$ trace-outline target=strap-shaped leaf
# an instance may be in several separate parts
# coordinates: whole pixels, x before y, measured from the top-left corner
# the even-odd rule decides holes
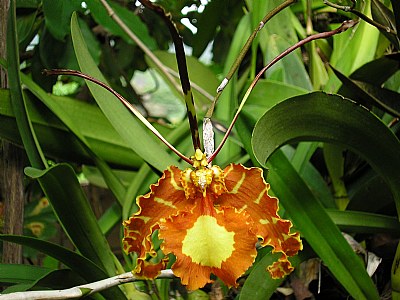
[[[97,106],[65,97],[51,95],[44,93],[57,103],[62,111],[69,116],[82,133],[89,143],[91,148],[103,158],[107,162],[115,167],[128,166],[132,168],[138,168],[144,161],[132,151],[120,137],[105,117]],[[90,164],[92,163],[90,156],[84,151],[74,135],[44,106],[32,96],[25,94],[25,98],[29,116],[40,144],[46,156],[53,158],[62,158],[68,161]],[[0,137],[19,145],[23,145],[16,125],[15,115],[12,109],[9,90],[0,90]],[[32,80],[22,82],[28,85]]]
[[[46,241],[31,237],[11,235],[0,235],[0,240],[12,242],[32,248],[58,260],[66,266],[70,268],[88,282],[97,281],[108,277],[106,273],[95,264],[93,262],[79,254],[58,245]],[[109,299],[127,299],[118,288],[111,288],[111,289],[103,291],[102,294],[107,297],[112,297]],[[38,276],[42,277],[45,274],[44,269],[40,269],[44,271],[36,272],[34,270],[30,270],[31,274],[23,276],[17,276],[20,283],[22,279],[29,279],[29,281],[38,279]],[[2,265],[0,269],[4,269]],[[46,272],[49,273],[50,269]],[[18,268],[22,268],[19,265]]]
[[[25,173],[29,176],[38,180],[43,190],[50,201],[65,231],[69,236],[72,242],[77,248],[81,254],[92,261],[110,276],[115,274],[115,270],[113,254],[104,235],[101,232],[96,219],[72,168],[66,164],[59,164],[44,171],[32,168],[26,168]]]
[[[93,83],[87,82],[88,86],[97,103],[112,125],[130,147],[141,157],[158,170],[162,171],[171,165],[179,165],[175,157],[162,150],[159,143],[151,136],[151,132],[143,127],[122,104],[103,88]],[[76,14],[73,14],[71,22],[71,33],[75,51],[79,65],[83,73],[88,74],[105,83],[106,81],[90,55],[79,27]]]
[[[12,107],[14,111],[19,133],[20,136],[30,162],[34,166],[40,168],[47,167],[46,159],[45,159],[32,126],[30,118],[27,112],[27,109],[20,81],[20,70],[19,51],[16,18],[16,5],[15,1],[11,1],[10,4],[7,31],[7,41],[8,79],[10,90]]]
[[[256,158],[263,165],[266,161],[270,171],[268,179],[274,191],[280,198],[286,210],[303,235],[335,276],[352,295],[357,299],[377,297],[376,291],[371,281],[349,246],[322,206],[314,197],[286,158],[280,151],[272,155],[281,145],[303,141],[321,141],[339,144],[348,148],[364,157],[379,174],[386,180],[398,205],[400,198],[400,176],[398,172],[400,165],[398,157],[400,150],[399,140],[395,136],[380,120],[362,106],[338,96],[318,92],[291,98],[278,104],[264,114],[262,118],[257,123],[253,133],[252,144]]]
[[[339,144],[348,148],[366,159],[371,166],[383,177],[390,187],[396,202],[397,210],[400,211],[400,165],[399,155],[400,151],[400,142],[390,129],[379,119],[365,108],[352,101],[343,98],[337,95],[331,95],[320,92],[294,97],[277,105],[263,115],[254,128],[252,144],[254,152],[258,161],[263,165],[270,158],[273,152],[283,145],[303,141],[321,141]]]
[[[52,269],[48,268],[30,265],[12,264],[2,264],[0,270],[0,282],[9,284],[26,283],[30,283],[40,278],[53,271]],[[0,235],[0,240],[2,237]]]

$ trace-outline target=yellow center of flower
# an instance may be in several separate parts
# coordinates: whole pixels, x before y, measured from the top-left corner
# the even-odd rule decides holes
[[[190,257],[194,263],[197,263],[204,266],[215,267],[220,268],[222,263],[231,256],[234,249],[234,232],[228,232],[224,227],[219,225],[214,217],[206,215],[205,216],[201,216],[197,219],[192,228],[188,229],[185,237],[182,243],[182,253]]]

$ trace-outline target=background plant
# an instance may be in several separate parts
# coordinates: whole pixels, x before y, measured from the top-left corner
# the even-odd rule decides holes
[[[76,78],[43,76],[42,69],[62,68],[77,69],[107,83],[137,106],[167,139],[183,153],[190,156],[193,151],[176,69],[174,54],[169,51],[171,40],[159,17],[131,1],[109,1],[110,6],[136,37],[129,35],[108,14],[106,8],[99,1],[11,1],[11,12],[16,8],[16,23],[8,22],[8,57],[1,62],[7,67],[10,85],[9,89],[2,89],[0,98],[1,138],[24,147],[28,156],[26,188],[30,196],[26,207],[25,236],[2,235],[1,239],[25,245],[24,257],[34,265],[4,264],[0,266],[1,282],[9,286],[3,293],[31,289],[62,288],[106,278],[131,269],[132,259],[123,255],[112,237],[119,236],[120,222],[137,209],[133,199],[146,191],[168,165],[184,165],[105,90]],[[400,289],[396,265],[391,269],[399,231],[398,214],[400,192],[398,124],[399,102],[399,5],[397,1],[330,2],[302,0],[281,11],[259,31],[243,60],[218,100],[213,116],[217,129],[216,139],[220,140],[248,86],[258,71],[279,53],[312,33],[326,31],[346,19],[363,17],[355,28],[326,40],[313,41],[280,61],[255,86],[227,143],[215,160],[220,165],[235,162],[266,166],[271,189],[280,199],[282,213],[293,222],[309,245],[292,263],[310,262],[309,258],[321,258],[322,262],[321,296],[334,293],[338,299],[350,295],[357,299],[375,299],[393,289],[393,298]],[[192,53],[188,60],[189,75],[200,120],[216,94],[216,89],[238,57],[245,42],[266,14],[282,2],[275,1],[211,1],[205,5],[198,1],[158,1],[172,16]],[[239,290],[227,290],[218,282],[204,291],[245,299],[270,298],[282,281],[272,281],[264,269],[274,258],[267,249],[261,249],[255,264],[247,273]],[[92,297],[108,299],[189,297],[206,293],[200,290],[188,295],[176,280],[166,279],[114,287]],[[365,270],[364,255],[359,259],[340,232],[344,231],[383,260],[372,280]],[[109,190],[105,199],[90,206],[82,187],[83,182]],[[72,245],[70,250],[55,243],[53,226],[55,219]],[[31,212],[41,203],[42,190],[55,214],[42,207],[33,221]],[[303,264],[291,278],[291,282],[313,280],[302,275]],[[198,28],[196,34],[182,24],[185,18]],[[331,279],[338,283],[334,289],[329,289]],[[376,243],[384,236],[387,243]]]

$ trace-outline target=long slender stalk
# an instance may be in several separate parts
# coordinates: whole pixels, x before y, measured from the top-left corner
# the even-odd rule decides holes
[[[250,94],[261,77],[269,68],[284,57],[305,44],[316,39],[327,38],[345,31],[350,28],[357,24],[357,21],[350,20],[342,23],[341,26],[336,29],[326,32],[316,34],[309,36],[290,47],[277,56],[267,65],[259,72],[250,85],[245,94],[235,115],[223,138],[221,142],[215,151],[208,159],[209,164],[214,159],[221,149],[226,141],[242,109]]]
[[[136,277],[132,272],[128,272],[116,276],[99,281],[66,289],[60,290],[27,291],[23,292],[18,292],[0,295],[0,300],[23,300],[33,299],[37,300],[44,299],[74,299],[79,298],[93,294],[121,284],[138,281],[142,279]],[[173,273],[170,269],[162,270],[158,278],[173,278],[175,277]]]
[[[374,26],[391,34],[396,35],[396,33],[394,30],[387,26],[385,26],[371,19],[370,18],[354,8],[355,6],[355,0],[352,0],[352,5],[350,6],[345,6],[336,4],[331,2],[327,0],[322,1],[327,5],[337,9],[342,10],[346,12],[350,12],[357,16],[361,19]]]
[[[143,116],[134,106],[121,95],[114,90],[106,84],[100,81],[93,77],[83,73],[79,71],[66,69],[56,69],[52,70],[44,70],[44,75],[68,75],[80,77],[90,81],[104,88],[110,92],[132,113],[159,139],[183,160],[192,165],[192,160],[184,155],[165,139],[151,123],[145,118]]]
[[[100,1],[107,11],[108,14],[121,28],[138,46],[150,59],[157,67],[163,74],[167,79],[180,94],[181,90],[179,86],[173,77],[169,72],[167,67],[161,62],[147,46],[141,41],[119,17],[112,8],[107,2],[106,0],[100,0]]]
[[[138,46],[150,59],[157,67],[163,74],[171,84],[172,84],[176,91],[181,92],[181,90],[179,86],[173,78],[179,76],[176,76],[176,72],[171,69],[163,64],[154,54],[130,29],[119,17],[112,8],[107,2],[106,0],[100,0],[100,1],[107,11],[108,14],[124,31]],[[212,100],[214,98],[199,86],[191,82],[193,88],[208,99]]]
[[[239,67],[249,49],[251,45],[258,33],[265,25],[269,20],[281,11],[291,5],[297,2],[297,0],[287,0],[272,10],[260,21],[259,25],[255,28],[243,47],[235,61],[231,67],[228,73],[221,83],[217,89],[217,93],[205,116],[205,119],[210,119],[213,113],[217,102],[225,87],[229,82],[232,77]]]
[[[144,6],[150,9],[159,15],[166,25],[171,35],[175,48],[176,58],[182,89],[184,95],[190,127],[191,131],[194,150],[201,148],[195,106],[189,78],[187,69],[186,58],[183,43],[183,41],[175,24],[172,20],[171,15],[165,12],[165,10],[160,6],[154,4],[148,0],[139,0]]]

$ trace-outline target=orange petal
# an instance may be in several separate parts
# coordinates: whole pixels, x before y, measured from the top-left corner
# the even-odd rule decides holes
[[[288,220],[281,219],[278,214],[278,198],[268,196],[269,184],[265,182],[260,168],[247,168],[238,164],[231,164],[224,169],[225,177],[225,184],[228,192],[220,195],[215,203],[222,206],[231,206],[249,213],[256,225],[257,229],[257,235],[263,239],[261,246],[269,245],[274,247],[274,252],[280,252],[292,256],[302,249],[302,244],[298,233],[290,233],[290,229],[293,224]]]
[[[164,240],[161,246],[162,250],[166,253],[172,252],[178,259],[172,267],[174,274],[180,277],[183,284],[187,285],[191,291],[202,287],[210,281],[210,273],[214,274],[221,278],[227,285],[232,286],[236,285],[236,279],[246,271],[254,261],[256,254],[255,245],[257,238],[253,229],[253,223],[249,215],[245,212],[239,212],[232,207],[228,208],[223,207],[219,210],[214,209],[212,213],[207,215],[201,213],[209,210],[201,208],[202,202],[190,212],[183,212],[167,219],[160,224],[159,238]],[[213,201],[206,196],[202,201]]]
[[[133,271],[134,274],[144,279],[152,279],[156,277],[160,274],[161,270],[165,268],[168,260],[166,259],[161,260],[159,263],[155,264],[152,263],[143,259],[138,259],[136,265],[135,269]]]
[[[267,269],[271,275],[272,279],[278,279],[283,277],[291,273],[294,269],[291,264],[287,259],[286,255],[283,254],[281,258],[276,262],[274,262],[271,266],[267,267]]]
[[[145,259],[147,252],[154,256],[155,252],[151,243],[151,235],[158,227],[161,218],[166,218],[176,212],[192,205],[186,198],[181,183],[181,171],[176,167],[172,166],[164,171],[163,175],[156,184],[151,185],[151,191],[147,194],[136,199],[140,210],[132,216],[129,220],[123,222],[124,228],[123,248],[126,253],[135,252],[138,254],[138,258]]]

